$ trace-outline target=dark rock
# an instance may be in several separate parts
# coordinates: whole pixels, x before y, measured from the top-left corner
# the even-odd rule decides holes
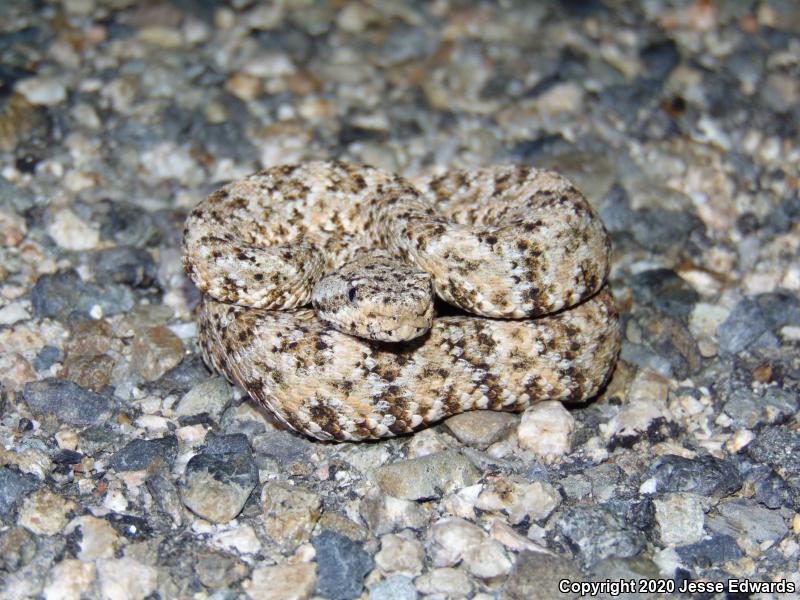
[[[206,446],[202,453],[208,455],[231,454],[240,454],[251,455],[252,452],[250,446],[247,436],[241,433],[226,435],[218,435],[211,432],[206,439]]]
[[[225,523],[236,517],[241,511],[258,481],[258,469],[250,454],[209,454],[203,453],[195,456],[188,462],[184,479],[181,485],[181,497],[184,505],[196,514],[212,522]]]
[[[767,541],[776,542],[781,540],[789,531],[780,512],[771,510],[763,507],[753,500],[746,498],[736,498],[721,502],[707,520],[707,529],[738,538],[745,537],[759,544]]]
[[[611,557],[626,558],[638,555],[645,548],[645,539],[641,532],[631,526],[614,513],[601,506],[576,506],[565,510],[558,519],[554,528],[557,535],[562,538],[571,549],[578,553],[583,563],[591,565],[601,560]]]
[[[794,500],[792,490],[774,469],[766,465],[758,464],[748,461],[743,461],[739,469],[747,481],[751,483],[754,489],[753,499],[770,509],[777,509],[783,506],[790,508],[794,506]]]
[[[157,244],[160,239],[159,230],[153,214],[142,208],[128,202],[120,201],[105,200],[98,203],[94,208],[93,221],[100,224],[100,231],[103,238],[115,241],[121,245],[143,248]]]
[[[48,379],[26,384],[23,390],[23,396],[28,406],[33,413],[53,416],[60,422],[76,425],[91,425],[100,423],[106,420],[112,413],[114,406],[113,400],[81,387],[71,381]]]
[[[373,567],[373,561],[369,554],[363,549],[362,545],[341,534],[326,530],[311,540],[316,552],[316,560],[318,568],[318,577],[316,593],[324,597],[334,600],[344,600],[357,597],[362,593],[365,577]]]
[[[183,360],[175,367],[167,372],[154,382],[147,384],[148,389],[158,390],[161,393],[168,394],[183,395],[197,384],[209,378],[209,372],[199,356],[193,357],[187,357]]]
[[[627,232],[631,230],[635,215],[634,211],[630,208],[629,198],[627,192],[622,186],[615,184],[609,192],[599,207],[598,211],[602,220],[608,231],[612,233],[621,232]]]
[[[32,362],[32,366],[39,372],[46,370],[54,364],[62,360],[62,355],[60,350],[53,346],[46,345],[39,352]]]
[[[796,326],[800,325],[800,301],[795,295],[789,292],[779,291],[760,295],[755,299],[769,328],[776,331],[787,325],[792,325]]]
[[[49,275],[44,275],[39,278],[31,291],[31,301],[35,317],[46,317],[64,320],[73,312],[88,316],[91,309],[96,305],[100,306],[104,315],[112,315],[132,310],[134,303],[134,297],[129,287],[113,283],[99,284],[82,281],[75,271],[68,270]]]
[[[288,464],[305,461],[306,456],[312,451],[313,446],[307,439],[283,430],[276,430],[260,436],[254,442],[254,452],[272,457],[282,464]]]
[[[17,501],[38,488],[38,484],[31,478],[27,477],[5,468],[0,468],[0,516],[5,517]]]
[[[146,469],[158,461],[162,461],[167,467],[171,467],[177,455],[178,447],[177,439],[171,435],[158,439],[151,440],[135,439],[129,443],[112,457],[109,466],[117,471],[133,471]]]
[[[694,229],[703,229],[703,223],[692,213],[685,211],[674,211],[648,207],[637,210],[632,223],[631,232],[635,240],[644,248],[658,252],[666,252],[672,248],[681,249]]]
[[[653,43],[643,48],[640,52],[640,58],[643,62],[646,69],[645,74],[646,77],[664,81],[672,70],[677,66],[680,60],[680,56],[677,45],[672,39],[665,40]]]
[[[741,487],[742,481],[737,469],[730,462],[707,455],[691,459],[675,455],[664,455],[656,460],[645,475],[645,479],[655,478],[656,482],[657,494],[672,492],[688,492],[704,496],[724,497],[733,493]]]
[[[778,234],[788,232],[800,219],[800,198],[796,193],[781,202],[773,211],[768,214],[764,220],[764,228],[771,232]]]
[[[699,299],[698,293],[686,282],[673,271],[668,269],[654,269],[639,273],[633,278],[631,283],[636,301],[642,305],[653,305],[660,311],[671,316],[682,318],[686,318]]]
[[[735,354],[749,347],[768,330],[768,325],[757,302],[749,298],[744,298],[736,306],[725,321],[717,329],[717,337],[721,351],[730,354]]]
[[[70,465],[79,464],[84,456],[79,452],[67,449],[62,449],[55,454],[52,458],[54,463],[62,465]]]
[[[762,429],[756,438],[747,448],[748,455],[756,462],[766,464],[784,475],[788,484],[794,489],[796,493],[800,492],[800,431],[784,426],[769,426]]]
[[[585,579],[576,565],[572,562],[561,557],[525,551],[519,554],[509,575],[504,584],[501,599],[506,600],[542,600],[575,598],[575,594],[560,594],[559,589],[559,582],[566,579],[573,581],[581,581]]]
[[[721,534],[708,539],[688,545],[675,548],[681,559],[691,567],[704,569],[713,565],[737,560],[745,554],[737,544],[734,538],[729,535]]]
[[[730,416],[737,427],[753,428],[761,424],[779,422],[795,414],[798,408],[798,400],[795,394],[776,387],[769,387],[761,397],[757,396],[749,386],[737,386],[730,394],[723,407],[726,414]]]
[[[150,253],[144,249],[127,246],[119,246],[93,252],[90,256],[90,262],[97,281],[111,281],[115,283],[124,284],[134,287],[149,287],[156,279],[156,268],[155,263]]]

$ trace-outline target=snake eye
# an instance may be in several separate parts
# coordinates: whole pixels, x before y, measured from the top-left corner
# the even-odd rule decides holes
[[[356,294],[356,289],[357,288],[351,287],[348,292],[348,298],[350,302],[354,302]]]

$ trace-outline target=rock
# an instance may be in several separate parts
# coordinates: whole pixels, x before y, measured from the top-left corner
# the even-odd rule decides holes
[[[93,563],[72,559],[66,559],[54,565],[48,574],[43,593],[44,600],[78,600],[89,595],[91,591],[91,586],[96,578],[96,568]]]
[[[166,517],[172,522],[166,524],[169,526],[182,526],[184,523],[184,512],[182,500],[180,496],[178,487],[169,475],[162,470],[157,470],[148,474],[146,482],[147,489],[158,509],[158,517]]]
[[[418,596],[413,581],[408,577],[401,575],[394,575],[378,582],[371,586],[369,590],[369,600],[415,600]]]
[[[401,461],[380,467],[374,471],[374,479],[384,492],[397,498],[415,500],[437,498],[477,482],[479,473],[472,463],[462,454],[456,451],[449,450],[432,454],[419,458]]]
[[[215,523],[225,523],[236,517],[240,513],[252,491],[258,482],[258,470],[250,454],[219,454],[215,455],[203,453],[190,458],[180,489],[183,504],[196,515]]]
[[[731,417],[733,424],[738,427],[747,428],[755,428],[761,425],[782,422],[797,412],[797,401],[792,393],[776,387],[768,387],[762,398],[757,396],[748,385],[734,388],[722,409]]]
[[[61,352],[57,347],[46,345],[41,349],[32,363],[32,365],[37,372],[42,372],[47,370],[54,364],[62,360],[62,356]]]
[[[564,511],[555,523],[555,531],[571,548],[575,548],[585,564],[590,565],[610,557],[626,558],[638,555],[645,548],[645,539],[640,531],[603,506],[575,506]]]
[[[59,377],[73,382],[94,392],[100,392],[110,383],[113,369],[115,363],[114,359],[105,354],[71,354],[67,355],[63,365],[63,370],[59,373]]]
[[[68,522],[67,515],[77,507],[74,501],[65,499],[45,488],[41,488],[26,497],[20,504],[18,521],[19,525],[25,527],[35,534],[44,535],[54,535],[60,532]]]
[[[685,281],[673,271],[668,269],[654,269],[639,273],[634,277],[631,283],[636,301],[641,305],[654,306],[662,312],[672,316],[686,319],[699,299],[699,294]]]
[[[181,340],[167,328],[162,326],[148,328],[134,336],[131,353],[131,368],[147,381],[154,381],[179,364],[183,358],[183,346]]]
[[[429,531],[431,542],[429,551],[433,565],[438,567],[443,566],[455,566],[462,560],[466,551],[470,548],[482,545],[488,539],[488,535],[478,526],[458,517],[445,517],[433,524]]]
[[[311,540],[316,552],[316,560],[318,568],[318,579],[315,592],[320,595],[333,600],[346,600],[360,595],[364,586],[364,577],[373,567],[372,559],[362,546],[346,537],[330,531],[325,531]]]
[[[131,310],[135,302],[130,287],[111,283],[99,284],[82,281],[74,271],[69,270],[39,277],[31,292],[31,301],[35,316],[42,318],[46,317],[64,320],[73,312],[89,317],[95,306],[99,307],[103,315],[114,315]]]
[[[10,208],[6,209],[0,208],[0,246],[5,247],[12,247],[20,244],[27,234],[27,227],[24,218]]]
[[[740,471],[746,480],[746,485],[752,486],[754,490],[753,499],[770,509],[793,506],[793,495],[791,489],[775,470],[767,465],[756,464],[745,460],[740,466]]]
[[[247,435],[240,433],[224,435],[220,435],[210,432],[206,438],[206,445],[202,453],[208,455],[235,454],[241,454],[251,456],[252,454]]]
[[[789,292],[780,291],[758,295],[756,302],[769,328],[774,331],[778,331],[783,327],[789,325],[800,325],[800,301],[797,296]]]
[[[508,434],[518,422],[518,417],[512,414],[493,411],[486,411],[480,410],[462,413],[447,419],[444,424],[446,429],[450,431],[459,441],[466,445],[483,449],[498,441]]]
[[[360,505],[360,513],[373,535],[381,535],[405,529],[419,529],[425,526],[429,517],[428,513],[418,504],[414,502],[397,498],[384,494],[377,490],[373,490],[365,496]]]
[[[638,581],[648,579],[657,579],[661,577],[662,570],[650,558],[640,557],[632,558],[609,558],[595,564],[590,571],[590,578],[591,582],[619,581],[623,580],[630,581]],[[598,597],[605,598],[614,598],[624,600],[663,600],[665,595],[656,590],[650,593],[638,589],[633,588],[629,594],[621,591],[618,595],[602,594]]]
[[[696,543],[703,538],[705,516],[701,499],[693,494],[667,494],[654,500],[655,515],[659,530],[660,540],[663,545],[686,545]]]
[[[261,500],[263,508],[263,518],[266,532],[279,543],[290,548],[295,548],[300,544],[307,541],[321,513],[322,499],[317,494],[298,486],[294,486],[286,482],[276,481],[269,481],[264,485],[261,495]]]
[[[105,598],[121,598],[143,600],[155,592],[158,584],[158,568],[151,566],[145,565],[131,558],[124,557],[116,559],[102,559],[97,562],[97,575],[101,596]]]
[[[106,421],[111,415],[113,408],[113,403],[112,399],[102,396],[80,386],[71,381],[65,381],[49,379],[26,384],[22,394],[30,410],[36,414],[40,414],[53,416],[60,422],[78,426],[93,425]]]
[[[275,459],[281,464],[287,465],[293,463],[306,461],[308,455],[313,451],[313,444],[306,438],[283,430],[269,432],[264,435],[260,436],[254,441],[253,448],[257,454],[271,457]]]
[[[512,566],[512,562],[508,557],[503,545],[498,541],[489,539],[478,545],[466,549],[463,554],[463,563],[471,574],[476,577],[483,579],[493,579],[507,574],[510,570]]]
[[[113,527],[105,520],[89,515],[85,515],[73,518],[64,530],[64,535],[69,536],[75,532],[79,532],[77,545],[78,549],[77,558],[83,561],[92,561],[102,558],[113,558],[122,541],[121,537]]]
[[[585,579],[574,563],[560,557],[531,552],[520,552],[510,573],[503,586],[502,595],[502,600],[535,600],[570,599],[574,598],[575,594],[562,594],[559,590],[559,581],[566,580],[579,582]]]
[[[214,377],[196,385],[181,398],[174,410],[175,416],[192,416],[206,413],[215,421],[218,421],[224,411],[231,402],[232,397],[230,384],[222,377]]]
[[[631,445],[632,441],[647,433],[660,419],[665,419],[668,413],[667,406],[669,387],[669,380],[649,368],[642,368],[637,373],[630,385],[625,402],[617,413],[608,423],[599,425],[604,438],[623,445]]]
[[[36,77],[30,77],[19,82],[16,87],[16,91],[22,94],[31,104],[51,106],[63,102],[67,97],[67,93],[65,83],[62,78],[51,76],[40,76]]]
[[[227,553],[211,551],[207,551],[198,556],[193,566],[194,572],[203,585],[211,589],[229,588],[245,577],[248,571],[246,564],[236,556]],[[263,588],[267,590],[274,589],[276,581],[271,585],[258,585],[259,588]],[[257,577],[254,571],[253,578]],[[280,581],[286,580],[285,576]]]
[[[703,227],[702,221],[689,211],[677,211],[654,207],[644,207],[635,211],[635,215],[632,221],[631,233],[633,237],[643,248],[665,253],[669,252],[673,248],[682,248],[692,231]],[[687,298],[681,290],[665,288],[668,297],[677,292],[674,299],[678,301],[673,303],[668,299],[658,308],[662,310],[666,307],[682,310],[686,308],[680,308]]]
[[[553,401],[546,401],[534,405],[524,412],[518,430],[519,446],[530,451],[546,462],[553,462],[569,452],[575,427],[574,418],[564,407],[562,403]]]
[[[0,568],[8,572],[17,572],[30,563],[36,555],[37,549],[36,538],[27,529],[20,527],[13,527],[0,533]],[[0,470],[0,477],[2,477],[2,470]]]
[[[745,498],[738,498],[721,502],[708,520],[708,527],[715,532],[737,538],[745,537],[760,544],[768,541],[771,545],[782,539],[789,531],[780,513],[765,508],[759,505],[755,501]]]
[[[546,518],[557,508],[561,501],[561,496],[550,484],[537,481],[530,483],[521,483],[500,476],[490,478],[478,497],[475,505],[479,510],[501,512],[507,514],[509,522],[513,525],[518,524],[527,518],[532,522],[539,521]]]
[[[33,479],[14,472],[6,468],[0,468],[0,517],[5,517],[19,500],[37,489],[38,485]]]
[[[424,553],[421,545],[416,539],[407,539],[397,534],[387,534],[381,537],[381,549],[375,556],[375,564],[385,573],[399,573],[411,576],[417,575],[422,572]]]
[[[688,565],[705,569],[712,565],[717,565],[738,560],[745,554],[731,536],[722,534],[686,546],[682,546],[675,549],[679,557]]]
[[[130,442],[112,457],[109,466],[119,472],[134,471],[148,469],[160,463],[164,464],[167,468],[171,468],[177,455],[178,449],[178,443],[176,438],[172,436],[168,436],[157,439],[151,440],[136,439]]]
[[[724,497],[733,493],[741,487],[742,483],[741,477],[736,469],[730,462],[707,455],[701,456],[694,459],[690,459],[675,455],[665,455],[658,458],[651,466],[646,475],[645,479],[653,479],[654,487],[654,492],[662,493],[671,492],[687,492],[702,496]]]
[[[749,298],[745,298],[739,302],[727,318],[717,329],[717,339],[721,350],[730,354],[735,354],[751,346],[768,330],[768,325],[757,302]]]
[[[16,392],[21,391],[29,383],[37,377],[30,363],[26,360],[22,354],[15,352],[0,354],[0,387]],[[3,409],[4,399],[0,399],[0,412]]]
[[[261,567],[254,570],[252,574],[250,585],[246,587],[246,594],[253,600],[304,600],[312,596],[317,583],[316,566],[310,563],[301,563],[293,564],[285,563],[273,566]]]
[[[146,287],[150,286],[156,279],[156,265],[150,253],[144,249],[128,246],[118,246],[91,252],[90,257],[90,264],[97,281],[111,281],[115,283],[128,285],[135,288]]]
[[[450,597],[468,597],[472,590],[472,585],[468,576],[463,570],[455,568],[435,568],[430,570],[425,574],[417,578],[415,582],[420,592],[424,594],[441,594]]]

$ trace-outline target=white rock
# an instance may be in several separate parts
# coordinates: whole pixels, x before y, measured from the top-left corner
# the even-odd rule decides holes
[[[645,432],[654,420],[668,417],[667,400],[669,387],[666,379],[651,369],[641,369],[630,386],[625,402],[618,413],[608,423],[599,425],[600,432],[607,441],[614,437],[625,436],[635,436]]]
[[[228,551],[233,551],[243,554],[257,554],[261,549],[261,544],[253,528],[248,525],[238,525],[231,529],[219,532],[212,536],[211,541],[212,545],[220,549]]]
[[[500,576],[509,573],[513,563],[508,557],[503,545],[495,540],[490,539],[480,544],[469,548],[463,553],[463,560],[465,565],[471,574],[479,578],[488,579]]]
[[[91,561],[101,558],[113,558],[120,543],[119,533],[105,520],[89,515],[73,518],[64,530],[64,535],[71,535],[76,529],[80,529],[80,537],[78,558],[85,561]]]
[[[559,401],[547,401],[536,404],[524,412],[518,430],[518,442],[521,448],[531,451],[545,461],[554,461],[569,452],[575,427],[574,419]]]
[[[460,569],[452,568],[438,568],[432,570],[416,579],[415,584],[418,590],[424,594],[444,594],[453,597],[467,597],[472,590],[472,586],[466,573]]]
[[[70,250],[87,250],[95,248],[98,244],[100,236],[99,231],[82,220],[68,208],[61,208],[53,215],[53,219],[47,227],[47,232],[60,247]]]
[[[479,527],[463,519],[456,517],[447,517],[438,521],[431,527],[430,532],[432,543],[430,552],[434,566],[454,566],[461,560],[468,549],[481,544],[488,538],[487,534]]]
[[[511,524],[518,524],[527,517],[532,521],[539,521],[549,516],[561,502],[561,497],[557,490],[549,484],[536,481],[529,483],[519,483],[503,477],[495,477],[489,480],[477,500],[476,507],[482,510],[506,513]]]
[[[19,321],[30,318],[30,315],[27,310],[26,305],[28,303],[16,302],[0,308],[0,325],[10,325]]]
[[[693,494],[685,493],[671,493],[660,497],[654,500],[655,512],[655,518],[659,528],[661,542],[665,545],[686,545],[700,541],[703,536],[705,515],[701,498]]]
[[[423,550],[421,545],[416,539],[408,539],[396,534],[388,534],[381,537],[381,550],[375,555],[375,564],[385,573],[398,573],[413,576],[421,573],[423,565]]]
[[[158,568],[142,564],[130,558],[125,557],[118,559],[102,559],[97,562],[98,577],[102,598],[110,600],[142,600],[154,592],[157,586]]]
[[[22,94],[31,104],[51,106],[59,103],[65,100],[67,96],[66,89],[64,81],[56,77],[40,76],[26,79],[18,83],[15,90]]]
[[[316,567],[313,563],[303,563],[293,564],[286,563],[273,566],[261,567],[254,570],[250,582],[244,586],[248,597],[254,600],[305,600],[312,595],[317,582]]]
[[[84,597],[88,597],[89,588],[96,577],[96,566],[90,562],[84,562],[74,559],[68,559],[55,564],[48,574],[43,593],[44,600],[79,600]]]

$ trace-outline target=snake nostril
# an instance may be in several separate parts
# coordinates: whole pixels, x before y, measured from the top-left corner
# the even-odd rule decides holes
[[[356,295],[356,288],[352,287],[351,287],[348,292],[348,298],[350,302],[354,302]]]

